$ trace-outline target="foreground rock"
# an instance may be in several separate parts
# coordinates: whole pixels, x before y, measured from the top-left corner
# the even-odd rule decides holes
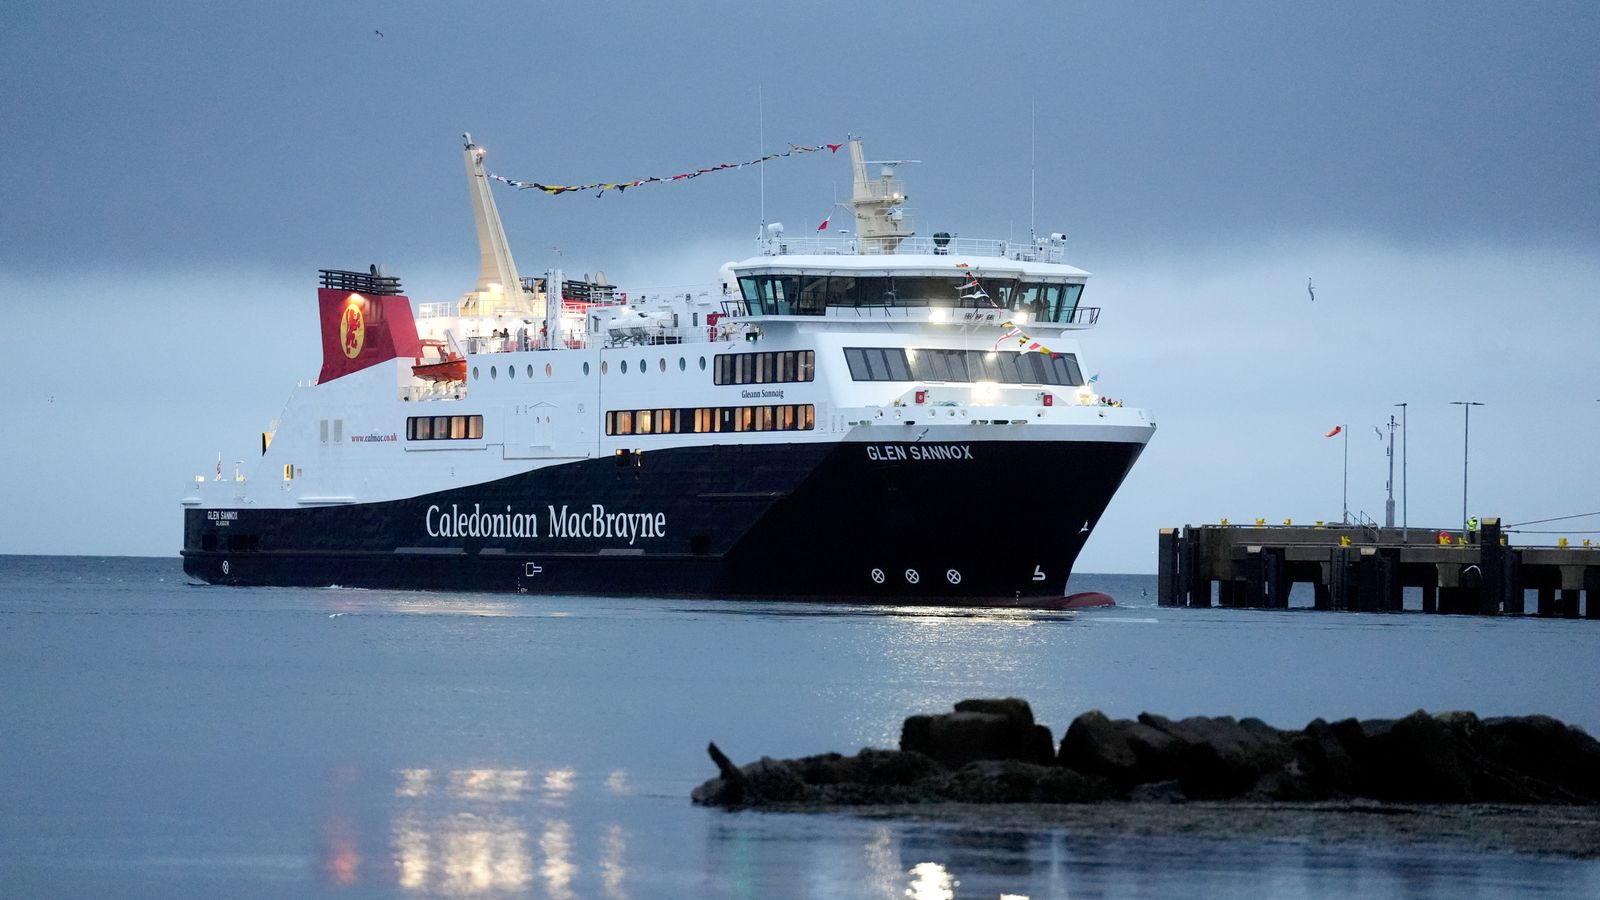
[[[899,750],[865,749],[850,757],[833,753],[793,760],[764,759],[738,768],[713,744],[708,748],[720,774],[693,791],[694,802],[713,806],[1079,803],[1110,801],[1321,801],[1361,799],[1394,803],[1600,804],[1600,744],[1581,729],[1544,716],[1481,719],[1466,711],[1432,715],[1420,710],[1398,720],[1315,720],[1299,731],[1282,731],[1254,718],[1198,717],[1174,720],[1144,712],[1135,720],[1112,720],[1097,710],[1083,713],[1069,725],[1057,751],[1048,727],[1036,723],[1027,701],[1011,698],[961,701],[952,713],[912,716],[904,722]]]

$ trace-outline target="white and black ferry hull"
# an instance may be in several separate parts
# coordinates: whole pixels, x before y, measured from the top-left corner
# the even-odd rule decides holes
[[[603,595],[704,596],[952,604],[1029,602],[1061,597],[1077,553],[1143,447],[1142,441],[1021,441],[739,444],[673,448],[548,466],[483,483],[398,500],[286,509],[189,509],[185,511],[184,567],[189,576],[215,584],[355,587]]]

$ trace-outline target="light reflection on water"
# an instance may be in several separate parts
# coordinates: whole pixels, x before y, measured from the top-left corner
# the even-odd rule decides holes
[[[556,900],[571,900],[579,895],[572,884],[581,871],[573,826],[567,819],[537,814],[536,806],[561,808],[576,787],[578,771],[570,766],[547,770],[537,779],[542,788],[533,804],[534,773],[524,768],[471,768],[436,772],[425,767],[395,770],[389,854],[393,861],[393,882],[406,891],[425,895],[472,896],[523,892],[537,881],[546,895]],[[324,868],[331,883],[353,885],[359,880],[361,854],[346,818],[333,817],[325,828]],[[627,833],[618,823],[610,823],[598,845],[596,865],[606,897],[625,898]],[[608,774],[608,781],[626,782],[626,772],[619,769]],[[384,874],[373,872],[366,877],[381,880]]]

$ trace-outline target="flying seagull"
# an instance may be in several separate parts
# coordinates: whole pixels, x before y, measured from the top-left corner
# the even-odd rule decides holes
[[[1307,290],[1312,302],[1314,302],[1316,298],[1312,284],[1312,278],[1308,276]]]
[[[384,33],[380,30],[374,29],[374,34],[380,38],[384,37]]]

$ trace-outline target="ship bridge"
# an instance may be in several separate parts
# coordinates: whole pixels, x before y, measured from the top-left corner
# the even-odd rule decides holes
[[[893,253],[851,253],[850,242],[833,239],[806,239],[789,246],[774,238],[768,252],[732,266],[740,293],[738,314],[756,317],[788,316],[905,317],[942,321],[981,319],[1084,328],[1097,322],[1099,309],[1080,304],[1089,273],[1059,261],[1059,249],[1041,241],[1016,249],[1000,241],[971,242],[972,246],[957,246],[953,238],[946,244],[905,239]]]

